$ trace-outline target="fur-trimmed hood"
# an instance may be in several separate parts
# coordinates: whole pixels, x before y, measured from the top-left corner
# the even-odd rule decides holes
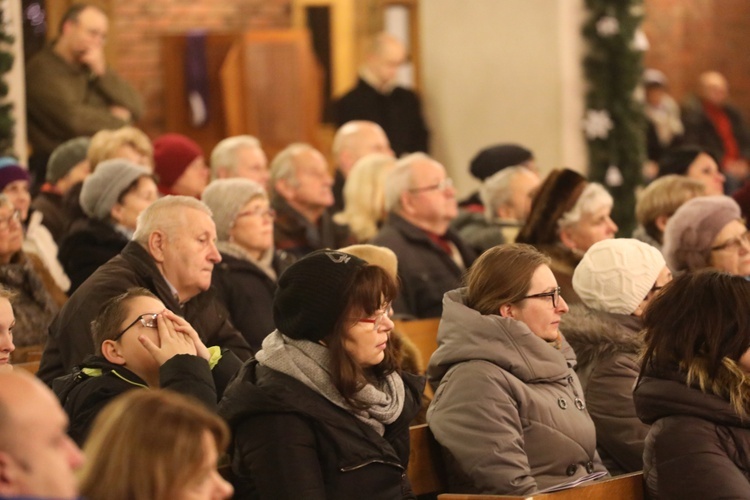
[[[642,341],[639,333],[642,326],[640,318],[631,315],[615,314],[592,310],[581,304],[576,304],[570,307],[570,311],[561,318],[560,330],[573,348],[576,354],[580,370],[588,366],[595,361],[607,358],[617,354],[629,354],[638,355],[642,346]]]

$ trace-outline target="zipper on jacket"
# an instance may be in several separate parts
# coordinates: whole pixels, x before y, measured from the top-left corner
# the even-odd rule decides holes
[[[348,472],[357,470],[366,466],[371,465],[374,463],[377,463],[394,466],[398,468],[403,471],[405,469],[401,464],[393,462],[382,460],[377,459],[373,459],[368,461],[361,464],[355,466],[343,467],[339,470],[342,472]]]

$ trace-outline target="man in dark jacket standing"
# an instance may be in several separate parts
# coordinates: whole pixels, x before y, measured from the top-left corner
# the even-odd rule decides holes
[[[213,266],[222,260],[215,245],[216,233],[210,210],[201,202],[191,197],[179,196],[167,196],[150,205],[139,217],[133,239],[120,254],[98,269],[70,298],[50,327],[48,340],[42,358],[38,376],[49,385],[54,378],[68,372],[94,350],[90,327],[102,304],[109,299],[134,287],[147,288],[162,301],[168,309],[184,317],[196,330],[205,344],[229,349],[244,361],[251,355],[250,347],[228,319],[228,313],[210,289]]]
[[[401,282],[400,296],[393,304],[395,312],[400,315],[421,318],[440,317],[442,312],[442,299],[445,292],[460,286],[463,273],[473,262],[475,254],[448,225],[458,215],[455,190],[442,165],[423,153],[416,153],[402,158],[388,175],[385,190],[385,207],[389,214],[385,224],[372,243],[390,248],[398,257],[398,272]]]
[[[381,126],[387,135],[393,150],[397,156],[407,153],[428,151],[428,131],[423,117],[419,98],[414,91],[397,85],[396,79],[399,68],[405,63],[407,55],[406,48],[398,39],[386,33],[380,33],[373,40],[361,70],[357,85],[335,104],[335,118],[337,127],[353,120],[366,120],[374,122]]]

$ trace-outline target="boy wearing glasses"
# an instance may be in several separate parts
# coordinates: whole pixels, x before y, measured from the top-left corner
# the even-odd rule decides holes
[[[236,356],[220,352],[218,347],[207,348],[191,325],[183,318],[169,311],[155,295],[143,288],[131,288],[126,292],[111,299],[104,304],[92,324],[92,330],[96,353],[87,358],[69,374],[58,378],[53,383],[53,388],[70,419],[69,435],[79,444],[83,443],[96,416],[109,401],[128,390],[140,388],[165,388],[194,397],[214,411],[217,403],[217,385],[222,389],[241,364]]]

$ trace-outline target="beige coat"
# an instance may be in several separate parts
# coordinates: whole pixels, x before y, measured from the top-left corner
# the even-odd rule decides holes
[[[443,447],[447,463],[450,490],[454,492],[508,494],[528,494],[584,476],[593,471],[605,471],[597,453],[594,424],[585,408],[582,388],[574,371],[575,355],[565,340],[560,350],[533,334],[524,323],[494,315],[484,316],[463,304],[463,289],[446,293],[443,306],[444,310],[438,334],[438,348],[430,360],[428,375],[437,392],[427,414],[428,423],[437,440]]]

